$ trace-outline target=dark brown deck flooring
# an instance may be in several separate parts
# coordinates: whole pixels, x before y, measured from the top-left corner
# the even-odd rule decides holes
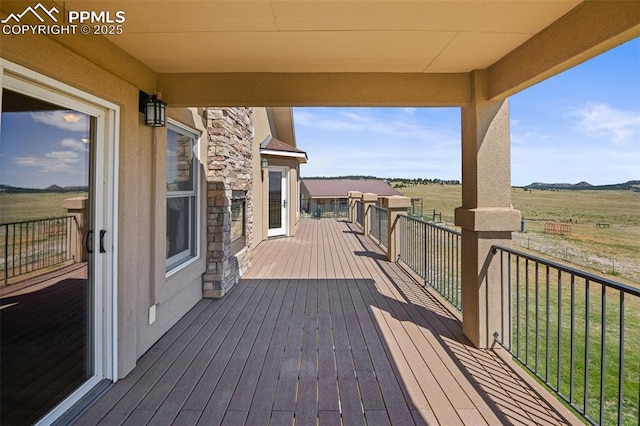
[[[72,391],[86,380],[84,342],[87,317],[86,299],[87,295],[86,264],[75,264],[55,270],[34,274],[29,278],[4,287],[0,289],[0,373],[1,377],[0,392],[0,425],[28,424],[36,420],[61,401]]]
[[[323,220],[302,220],[297,237],[265,241],[254,251],[253,266],[243,279],[223,300],[202,300],[138,361],[138,365],[126,378],[119,381],[78,420],[76,424],[241,425],[313,425],[508,424],[565,424],[564,411],[555,409],[521,378],[516,369],[493,351],[473,349],[462,335],[459,319],[433,295],[420,287],[397,265],[387,261],[371,240],[345,221]]]

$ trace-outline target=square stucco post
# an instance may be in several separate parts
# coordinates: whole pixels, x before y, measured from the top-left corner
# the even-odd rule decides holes
[[[357,221],[357,201],[362,201],[362,193],[358,191],[350,191],[351,196],[350,194],[352,205],[351,203],[350,210],[351,214],[350,215],[351,223],[355,224]]]
[[[356,191],[349,191],[348,194],[348,216],[349,222],[354,223],[355,221],[355,202],[358,195],[361,197],[361,193]]]
[[[472,100],[470,104],[462,107],[462,206],[455,210],[455,223],[462,228],[461,264],[463,320],[463,332],[476,347],[485,348],[493,345],[493,332],[501,332],[502,312],[507,312],[508,300],[508,289],[506,285],[501,290],[499,258],[493,259],[491,249],[494,244],[511,246],[511,232],[519,229],[520,212],[511,208],[509,107],[507,99],[492,101],[487,100],[487,80],[485,71],[475,71],[471,73],[472,85]],[[510,338],[505,322],[505,336],[501,336],[504,342]]]
[[[71,224],[67,226],[67,239],[70,252],[68,257],[73,259],[76,262],[85,262],[87,259],[87,254],[83,242],[83,237],[89,228],[88,205],[88,198],[85,196],[64,199],[63,206],[67,211],[67,216],[73,218]]]
[[[375,205],[378,199],[377,195],[373,193],[363,193],[362,198],[364,215],[363,222],[363,231],[364,235],[369,235],[371,228],[371,222],[372,210],[371,206]]]
[[[383,198],[382,204],[387,208],[388,218],[387,229],[388,240],[387,255],[389,261],[396,262],[400,253],[400,232],[398,224],[399,223],[398,216],[401,215],[407,215],[408,209],[411,205],[411,200],[409,197],[399,196],[388,196]]]

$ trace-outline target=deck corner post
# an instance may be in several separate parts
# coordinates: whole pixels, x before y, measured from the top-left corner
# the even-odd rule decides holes
[[[398,225],[399,221],[398,219],[400,215],[406,215],[411,207],[411,200],[409,197],[393,195],[395,196],[390,196],[382,197],[382,205],[387,208],[388,216],[388,222],[387,226],[388,238],[387,259],[392,262],[397,262],[400,248],[400,231]]]
[[[348,216],[350,223],[355,224],[357,220],[357,212],[356,201],[362,201],[362,193],[358,191],[348,191]]]
[[[363,231],[364,235],[368,235],[371,231],[371,223],[372,209],[371,207],[375,205],[378,199],[377,194],[371,193],[364,193],[362,195],[363,209],[364,213],[363,220]]]

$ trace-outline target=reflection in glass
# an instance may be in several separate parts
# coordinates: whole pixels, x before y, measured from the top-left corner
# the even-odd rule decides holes
[[[232,253],[237,253],[245,246],[246,242],[245,232],[246,226],[246,195],[244,191],[238,191],[234,190],[233,193],[231,211],[231,235]]]
[[[282,227],[282,174],[278,171],[269,171],[269,229],[277,229]]]
[[[90,151],[95,120],[86,114],[53,104],[4,88],[2,95],[0,147],[0,332],[0,424],[28,424],[36,421],[68,396],[94,374],[92,321],[93,293],[88,271],[88,256],[81,243],[90,222]],[[73,214],[64,207],[70,208],[70,199],[78,207]]]
[[[190,201],[189,197],[181,197],[177,198],[171,198],[167,199],[167,258],[170,258],[182,252],[189,251],[190,233]]]
[[[194,189],[193,164],[194,155],[193,148],[195,141],[192,137],[177,132],[169,128],[167,131],[167,191],[190,191]]]

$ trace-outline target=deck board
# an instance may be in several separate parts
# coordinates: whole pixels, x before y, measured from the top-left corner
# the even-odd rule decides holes
[[[220,300],[203,300],[142,357],[128,377],[118,382],[78,419],[77,424],[220,424],[275,425],[338,424],[401,425],[535,423],[566,424],[565,412],[559,412],[517,375],[513,367],[491,350],[474,349],[462,334],[459,316],[434,295],[415,282],[396,264],[388,262],[379,247],[355,226],[343,220],[301,220],[296,237],[272,239],[260,244],[253,253],[253,265],[234,290]]]

